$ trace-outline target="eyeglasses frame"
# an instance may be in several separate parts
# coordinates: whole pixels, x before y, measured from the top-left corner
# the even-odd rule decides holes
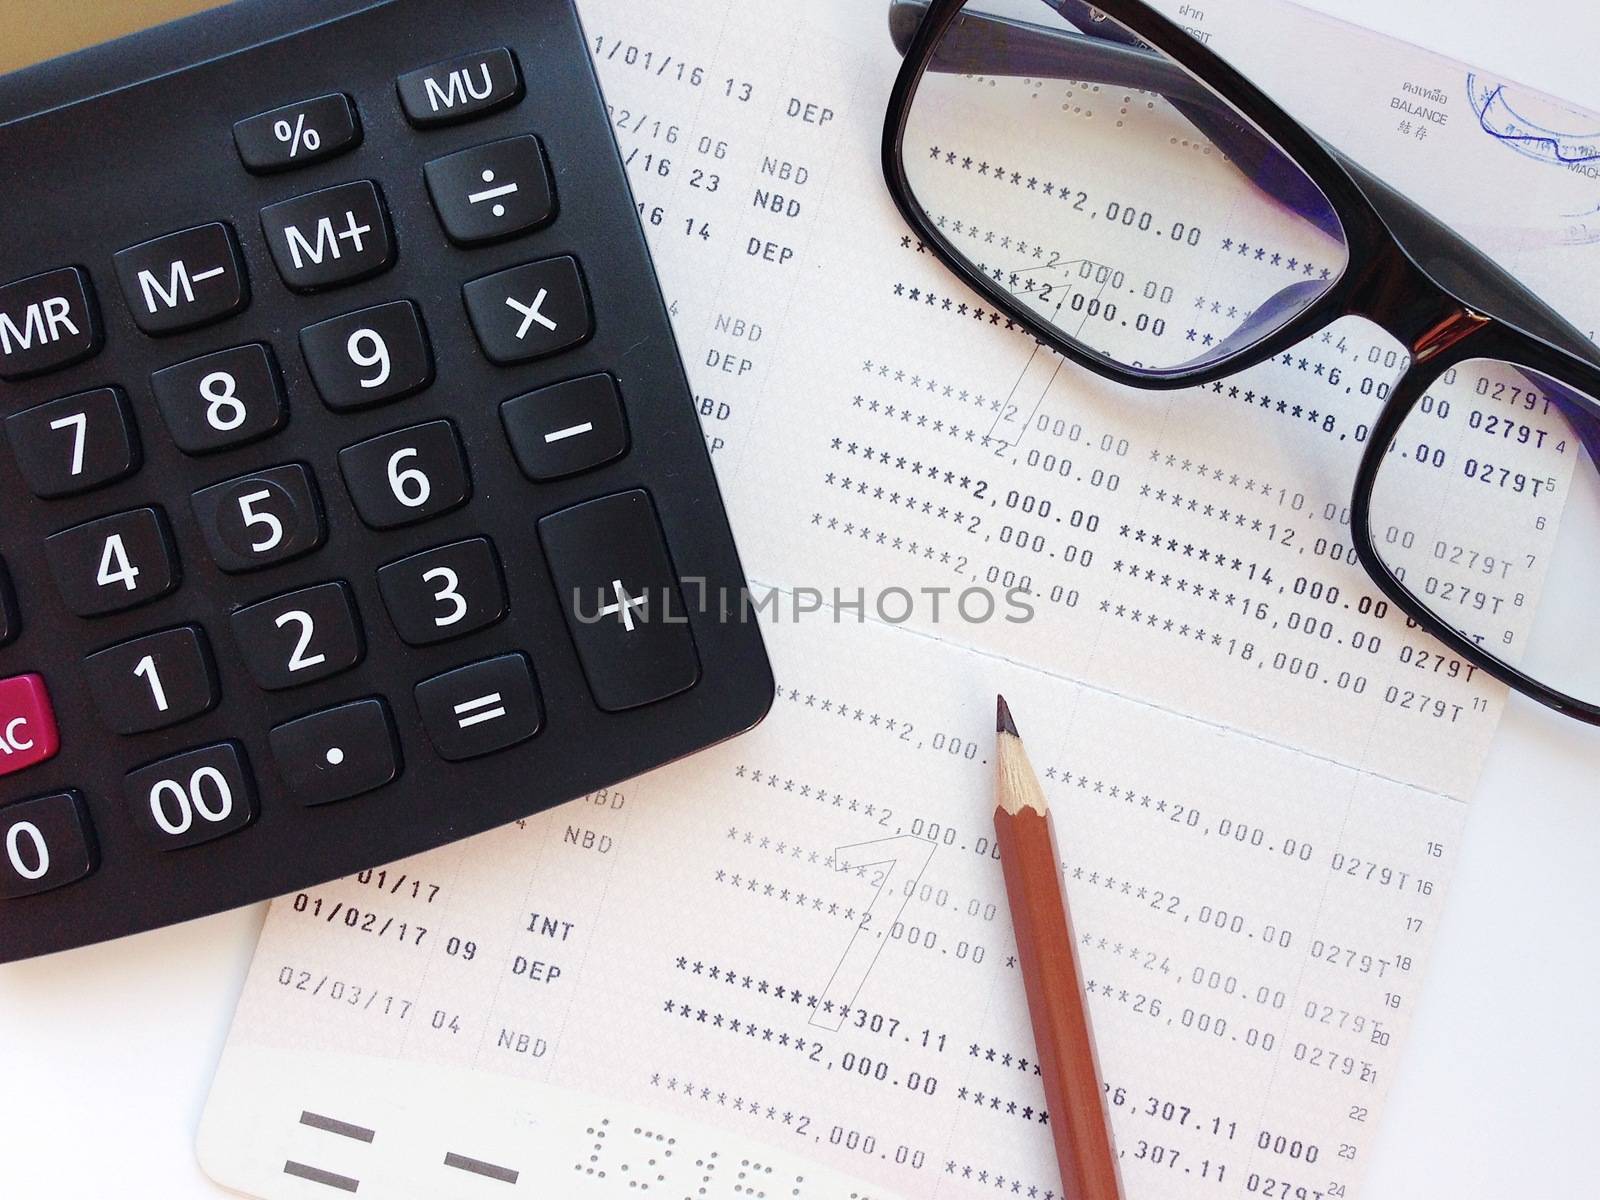
[[[1472,358],[1498,359],[1539,372],[1588,396],[1600,398],[1600,354],[1589,340],[1463,238],[1312,134],[1216,53],[1141,0],[1100,0],[1092,8],[1110,17],[1224,99],[1271,139],[1322,191],[1342,225],[1348,253],[1347,265],[1327,291],[1278,329],[1233,356],[1194,369],[1151,375],[1123,367],[1066,338],[977,268],[950,243],[915,199],[904,161],[904,139],[916,91],[938,44],[969,0],[931,0],[908,45],[890,97],[881,145],[882,169],[892,198],[902,217],[939,261],[1039,342],[1104,379],[1145,390],[1166,390],[1210,384],[1273,358],[1340,318],[1355,315],[1377,325],[1406,346],[1412,358],[1375,419],[1354,480],[1350,526],[1359,562],[1379,588],[1413,623],[1496,680],[1574,719],[1600,726],[1600,705],[1560,692],[1493,656],[1418,601],[1381,558],[1371,534],[1371,501],[1380,468],[1399,429],[1431,385],[1448,369]],[[1600,414],[1595,414],[1597,432],[1589,453],[1600,463]],[[1426,269],[1413,254],[1426,255]]]

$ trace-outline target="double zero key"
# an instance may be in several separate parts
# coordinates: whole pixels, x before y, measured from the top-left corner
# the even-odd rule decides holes
[[[233,833],[249,824],[255,815],[255,788],[242,745],[228,741],[182,753],[134,770],[125,776],[125,793],[133,819],[158,848],[173,851],[202,843]]]

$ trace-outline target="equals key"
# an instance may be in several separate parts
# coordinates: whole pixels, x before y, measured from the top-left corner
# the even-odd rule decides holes
[[[415,686],[415,695],[426,732],[439,756],[448,761],[459,761],[503,750],[537,734],[543,719],[541,699],[527,658],[519,653],[512,653],[464,666],[431,678]]]

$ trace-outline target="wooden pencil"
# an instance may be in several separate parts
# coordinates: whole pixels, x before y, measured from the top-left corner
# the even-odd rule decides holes
[[[1051,1128],[1063,1186],[1062,1200],[1122,1200],[1122,1189],[1072,925],[1067,906],[1053,824],[1045,796],[1031,767],[1004,697],[997,697],[997,799],[994,821]]]

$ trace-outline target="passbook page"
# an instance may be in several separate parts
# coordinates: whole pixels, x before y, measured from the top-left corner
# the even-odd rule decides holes
[[[274,902],[200,1131],[200,1158],[216,1181],[257,1196],[874,1199],[1061,1195],[990,820],[994,694],[1006,693],[1054,809],[1123,1175],[1139,1200],[1355,1197],[1423,979],[1472,788],[1505,692],[1407,623],[1354,563],[1349,506],[1354,470],[1405,352],[1367,326],[1345,319],[1265,364],[1203,389],[1147,394],[1103,383],[1044,349],[945,271],[893,211],[879,172],[880,126],[898,63],[883,2],[584,0],[582,13],[752,583],[750,596],[702,598],[763,624],[780,686],[771,716],[748,736],[514,826]],[[1341,263],[1271,227],[1241,236],[1198,209],[1193,181],[1216,162],[1147,156],[1153,98],[1106,84],[1009,78],[993,87],[1041,130],[1070,122],[1086,149],[1072,161],[975,122],[952,144],[907,145],[963,204],[930,216],[989,270],[1048,283],[1061,320],[1129,329],[1178,359],[1225,339],[1270,288],[1335,277]],[[1285,5],[1218,0],[1167,8],[1325,137],[1457,225],[1590,329],[1595,250],[1593,117],[1453,62]],[[1374,533],[1409,552],[1410,585],[1511,646],[1524,630],[1577,457],[1549,413],[1487,376],[1454,381],[1475,403],[1424,402],[1439,432],[1396,442],[1416,478],[1490,477],[1507,518],[1465,544],[1429,541],[1402,519]],[[1059,207],[1059,238],[1018,237],[1014,214],[1047,199]],[[1175,259],[1090,235],[1108,224],[1204,258]]]

